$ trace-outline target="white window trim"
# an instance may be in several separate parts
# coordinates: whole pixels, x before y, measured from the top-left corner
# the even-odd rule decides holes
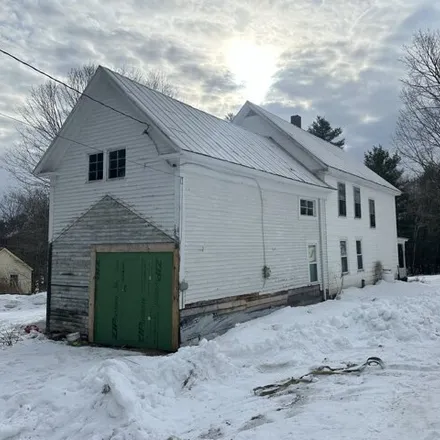
[[[124,180],[126,178],[127,174],[127,147],[121,147],[117,148],[105,149],[105,157],[104,161],[105,171],[105,180],[108,182]],[[119,150],[125,150],[125,175],[122,177],[118,177],[110,178],[109,175],[109,169],[110,161],[109,156],[111,152],[121,151]]]
[[[376,229],[377,227],[377,215],[376,202],[374,198],[369,197],[368,200],[368,224],[370,229]],[[372,225],[371,227],[371,215],[370,204],[370,200],[373,201],[374,207],[375,224],[374,228]]]
[[[101,182],[106,181],[107,176],[106,169],[106,161],[107,151],[105,150],[97,150],[93,152],[86,153],[86,183],[91,184],[93,184]],[[97,180],[89,180],[89,175],[90,157],[91,155],[100,154],[98,153],[103,153],[103,179]]]
[[[356,267],[358,272],[363,272],[365,271],[364,256],[364,245],[363,240],[361,237],[357,237],[356,239],[355,237],[355,245],[356,263]],[[358,264],[358,255],[361,255],[362,257],[362,262],[363,268],[361,269],[359,269]],[[361,254],[358,254],[357,251],[357,246],[356,242],[359,241],[361,242]]]
[[[347,201],[348,197],[347,192],[347,185],[346,183],[341,181],[337,181],[336,187],[337,189],[337,212],[338,218],[347,218],[348,216],[348,205]],[[340,213],[339,206],[339,185],[344,185],[345,191],[345,215],[341,215]]]
[[[347,275],[350,274],[350,270],[349,251],[349,243],[348,238],[344,237],[341,237],[340,239],[339,237],[338,244],[339,260],[341,268],[341,272],[343,275]],[[345,241],[346,243],[346,248],[347,268],[347,272],[342,272],[342,257],[343,257],[341,253],[340,244],[341,241]]]
[[[353,218],[356,220],[361,220],[362,218],[362,196],[361,187],[359,186],[354,185],[353,188]],[[356,193],[356,189],[360,190],[359,191],[360,212],[361,215],[358,218],[356,215],[356,199],[355,195]]]
[[[306,244],[306,256],[307,266],[309,285],[316,285],[320,284],[320,269],[321,271],[320,264],[320,251],[319,246],[317,241],[308,241]],[[308,252],[309,246],[315,246],[316,248],[316,254],[317,276],[317,281],[311,281],[310,274],[310,265]]]
[[[300,196],[298,198],[298,215],[300,219],[305,220],[315,220],[318,218],[317,213],[317,200],[318,199],[310,197]],[[301,200],[312,201],[313,203],[313,207],[314,215],[312,216],[305,215],[301,214]]]

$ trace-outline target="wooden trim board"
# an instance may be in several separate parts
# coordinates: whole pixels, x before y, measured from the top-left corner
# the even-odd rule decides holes
[[[172,290],[172,349],[175,351],[177,351],[179,347],[180,323],[179,296],[179,250],[175,249],[173,253],[173,267]]]
[[[176,249],[176,245],[172,243],[154,243],[150,244],[105,244],[91,245],[95,250],[95,252],[99,252],[103,253],[108,252],[172,252]]]
[[[96,277],[96,250],[95,246],[92,246],[91,253],[91,261],[89,279],[89,305],[88,326],[89,324],[88,333],[88,339],[90,343],[94,343],[94,329],[95,307],[95,299]]]

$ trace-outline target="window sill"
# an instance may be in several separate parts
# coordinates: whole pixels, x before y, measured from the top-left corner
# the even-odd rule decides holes
[[[120,177],[108,178],[106,180],[107,182],[118,181],[125,180],[126,178],[126,176],[122,177]]]
[[[300,213],[299,219],[302,220],[317,220],[317,216],[316,215],[312,216],[302,215]]]
[[[347,216],[339,215],[338,214],[338,218],[345,219],[347,218]]]
[[[362,217],[354,217],[355,220],[362,220]]]
[[[362,269],[358,269],[357,272],[360,273],[364,272],[366,270]]]

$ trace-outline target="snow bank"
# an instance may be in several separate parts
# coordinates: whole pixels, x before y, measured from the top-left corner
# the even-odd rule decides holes
[[[413,438],[400,430],[402,404],[393,390],[400,386],[412,396],[416,389],[408,372],[416,371],[420,362],[424,363],[424,381],[429,380],[430,385],[422,389],[427,393],[439,383],[435,396],[440,395],[440,384],[429,371],[437,373],[440,350],[436,349],[439,335],[440,291],[438,286],[425,283],[383,283],[378,286],[344,290],[341,299],[309,307],[285,308],[265,317],[240,325],[213,341],[202,341],[199,346],[183,348],[171,356],[150,357],[131,352],[89,347],[74,348],[55,342],[26,340],[3,352],[0,358],[0,371],[9,371],[14,380],[0,380],[0,440],[12,438],[118,440],[139,439],[164,440],[173,435],[183,439],[233,438],[238,439],[291,439],[346,438],[364,440],[377,437],[378,432],[388,439]],[[381,356],[390,367],[382,372],[368,372],[361,376],[327,378],[286,396],[282,400],[257,398],[252,392],[253,387],[305,373],[311,368],[324,362],[333,364],[345,361],[364,361],[370,355]],[[417,397],[418,406],[428,401],[434,424],[439,403],[421,395]],[[9,309],[0,302],[0,317],[14,314],[17,306]],[[21,304],[22,310],[28,314],[34,309],[31,304]],[[405,417],[424,412],[414,407]],[[17,301],[32,302],[30,298],[19,297]],[[405,368],[405,374],[400,376],[398,368]]]
[[[46,292],[42,292],[34,295],[0,295],[0,329],[12,327],[19,325],[25,325],[43,321],[45,320],[46,306]]]
[[[399,282],[393,283],[381,282],[378,286],[370,286],[363,289],[354,288],[345,290],[341,300],[330,301],[305,308],[286,308],[258,320],[258,326],[252,321],[238,326],[223,336],[217,339],[230,357],[245,355],[252,359],[256,353],[266,353],[268,359],[287,351],[295,353],[295,363],[302,363],[311,358],[324,357],[336,350],[347,349],[359,346],[377,346],[394,340],[401,341],[414,341],[433,340],[440,335],[440,298],[437,290],[429,285]]]

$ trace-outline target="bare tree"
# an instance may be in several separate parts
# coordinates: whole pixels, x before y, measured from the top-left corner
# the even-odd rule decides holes
[[[31,173],[52,141],[58,133],[64,121],[80,97],[80,93],[52,81],[47,81],[41,85],[32,87],[24,105],[17,110],[22,119],[27,125],[18,125],[19,140],[15,145],[10,147],[1,158],[3,163],[1,166],[8,171],[23,185],[29,188],[37,187],[48,188],[48,181],[44,178],[37,178]],[[123,67],[115,71],[169,96],[176,96],[176,90],[167,80],[166,75],[160,71],[151,71],[145,74],[138,69]],[[79,67],[74,67],[69,71],[65,83],[82,93],[96,71],[98,65],[92,64],[86,64]]]
[[[231,112],[230,112],[225,115],[224,119],[229,122],[232,122],[235,117],[235,114]]]
[[[440,31],[419,31],[414,37],[411,46],[405,46],[405,54],[402,60],[407,72],[406,76],[402,81],[403,86],[401,93],[402,106],[397,123],[395,141],[400,155],[419,170],[424,170],[432,165],[440,162]]]
[[[49,202],[49,198],[47,192],[44,188],[35,188],[31,189],[20,189],[11,191],[3,196],[0,202],[0,246],[5,246],[31,266],[34,270],[34,276],[40,287],[44,287],[46,275],[47,261]]]

